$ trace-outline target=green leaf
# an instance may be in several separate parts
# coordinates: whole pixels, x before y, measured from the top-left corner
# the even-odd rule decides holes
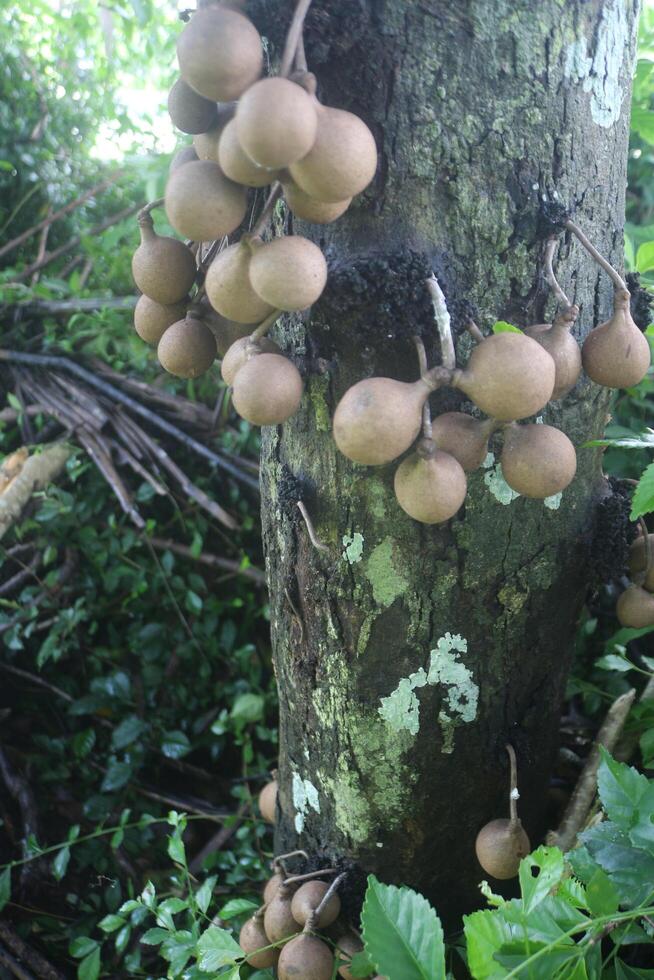
[[[604,748],[600,746],[601,760],[598,772],[598,792],[603,806],[610,819],[627,831],[637,819],[637,808],[641,799],[648,789],[648,779],[628,765],[615,761]]]
[[[617,958],[615,961],[615,974],[616,980],[654,980],[654,970],[638,968],[638,969],[629,966]]]
[[[642,474],[636,487],[632,501],[632,505],[630,515],[630,520],[635,521],[639,517],[654,511],[654,463],[650,463],[646,468]]]
[[[643,759],[643,764],[649,768],[654,760],[654,728],[650,728],[641,735],[640,742],[640,748]]]
[[[178,730],[165,732],[161,744],[161,751],[167,758],[177,759],[181,758],[191,750],[191,745],[189,740],[185,733]]]
[[[136,715],[130,715],[123,719],[120,723],[114,730],[112,734],[111,741],[112,747],[117,750],[123,749],[138,739],[148,727],[146,723]]]
[[[589,909],[596,917],[611,915],[616,912],[620,904],[618,892],[608,876],[602,869],[598,868],[588,883],[586,893]]]
[[[195,902],[201,912],[205,914],[210,904],[214,888],[217,880],[217,876],[210,876],[205,881],[195,893]]]
[[[380,974],[405,980],[445,980],[445,957],[442,928],[438,916],[424,897],[405,887],[388,886],[381,883],[374,875],[370,875],[361,917],[363,937],[366,951]]]
[[[98,927],[103,931],[107,933],[113,932],[125,925],[125,920],[120,916],[115,914],[111,914],[106,916],[98,923]]]
[[[185,866],[186,862],[185,847],[183,841],[179,832],[177,832],[170,836],[168,840],[167,850],[170,858],[178,864]]]
[[[0,875],[0,911],[8,903],[11,897],[11,868],[7,867]]]
[[[103,792],[111,792],[121,788],[128,782],[132,774],[132,767],[129,763],[114,761],[109,766],[102,781],[101,788]]]
[[[252,693],[245,693],[238,696],[233,705],[231,712],[231,717],[239,723],[244,724],[254,723],[261,720],[263,716],[264,706],[264,700],[263,696]]]
[[[596,660],[595,665],[598,669],[609,670],[613,670],[621,672],[626,672],[633,669],[633,665],[624,657],[614,654],[608,654]]]
[[[566,871],[563,853],[556,847],[541,846],[535,851],[520,862],[519,877],[524,910],[528,913],[538,906],[550,892],[562,879]],[[533,867],[538,869],[538,874],[535,878],[532,874]]]
[[[636,255],[636,271],[640,273],[644,273],[654,269],[654,240],[640,245]]]
[[[69,863],[70,855],[70,848],[67,846],[63,846],[57,853],[52,863],[52,871],[54,876],[57,881],[61,881],[65,875]]]
[[[97,980],[100,974],[101,964],[100,948],[96,947],[93,951],[88,954],[80,963],[78,967],[77,974],[78,980]]]
[[[345,960],[341,961],[348,965],[349,972],[353,977],[360,978],[369,978],[375,971],[374,965],[367,954],[364,950],[354,954],[349,961]]]
[[[114,941],[114,945],[116,952],[120,955],[124,952],[128,945],[131,937],[131,927],[129,924],[125,924],[116,934]]]
[[[259,907],[259,903],[254,902],[246,899],[235,898],[228,901],[221,909],[217,916],[222,920],[227,921],[230,919],[255,910]]]
[[[520,334],[524,332],[521,329],[512,324],[505,321],[496,321],[493,325],[492,329],[494,334],[506,332],[512,332]]]
[[[505,971],[498,971],[498,965],[494,957],[496,951],[500,949],[502,945],[511,941],[513,930],[496,911],[483,910],[464,917],[464,932],[467,945],[467,961],[470,972],[476,980],[485,980],[492,977],[505,976]]]
[[[140,942],[146,945],[158,945],[169,937],[169,933],[166,929],[155,927],[146,931],[140,938]]]
[[[631,118],[631,129],[637,133],[643,140],[651,145],[654,145],[654,112],[645,108],[633,107]]]
[[[199,968],[205,972],[212,973],[224,966],[233,964],[244,955],[240,947],[229,932],[216,926],[210,926],[203,934],[197,944],[197,960]]]
[[[85,936],[81,936],[74,939],[70,942],[68,951],[71,956],[77,959],[82,958],[86,956],[98,947],[98,942],[94,939]]]

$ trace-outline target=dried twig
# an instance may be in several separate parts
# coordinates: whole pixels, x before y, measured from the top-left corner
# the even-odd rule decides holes
[[[265,586],[266,582],[265,575],[260,569],[253,567],[242,567],[239,562],[204,552],[194,555],[189,547],[173,540],[155,537],[151,537],[147,540],[158,550],[166,550],[210,567],[220,568],[249,579],[260,586]]]

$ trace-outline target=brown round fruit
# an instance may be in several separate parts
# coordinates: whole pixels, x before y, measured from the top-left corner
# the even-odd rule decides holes
[[[162,367],[169,373],[185,379],[195,378],[205,373],[212,365],[217,353],[214,336],[202,320],[188,313],[186,318],[171,325],[162,336],[157,349],[157,356]]]
[[[347,210],[352,198],[333,203],[318,201],[308,195],[289,177],[285,177],[283,182],[284,196],[288,208],[296,218],[316,224],[328,224],[338,219]]]
[[[284,889],[279,889],[268,904],[265,911],[264,920],[264,926],[266,934],[273,943],[286,939],[298,934],[298,926],[291,912],[291,895]]]
[[[634,322],[630,312],[630,293],[625,290],[616,290],[614,297],[614,312],[612,317],[589,333],[583,345],[582,352],[583,367],[590,378],[598,384],[612,388],[629,388],[639,383],[646,374],[650,364],[650,349],[648,340]]]
[[[249,268],[249,276],[252,287],[261,298],[273,308],[288,311],[297,311],[307,309],[320,297],[327,281],[327,265],[321,249],[304,237],[292,235],[278,238],[266,243],[254,245]]]
[[[338,202],[353,197],[364,189],[374,177],[377,164],[377,152],[374,138],[368,127],[358,116],[343,110],[317,105],[317,118],[318,122],[315,140],[309,151],[290,167],[291,176],[297,185],[314,199],[327,202]]]
[[[208,269],[205,281],[205,289],[210,302],[214,309],[223,316],[238,323],[259,323],[273,312],[273,307],[259,296],[252,287],[249,274],[251,255],[251,251],[245,243],[239,242],[224,249],[218,254]]]
[[[284,880],[285,875],[279,872],[275,872],[265,885],[263,893],[263,898],[264,904],[268,904],[276,894]]]
[[[177,40],[177,51],[181,74],[190,87],[206,98],[218,102],[228,102],[239,98],[260,76],[263,62],[261,38],[253,24],[242,14],[218,5],[204,6],[194,13]]]
[[[525,329],[526,335],[536,340],[553,358],[555,365],[555,382],[551,400],[561,400],[572,390],[580,375],[582,367],[581,351],[577,342],[570,332],[578,314],[578,307],[573,306],[554,320],[553,324],[536,324]]]
[[[631,545],[629,557],[629,569],[632,579],[645,571],[647,560],[647,553],[645,545],[645,540],[641,534]],[[644,581],[639,584],[649,592],[654,592],[654,534],[648,534],[649,544],[650,560],[647,575]]]
[[[197,242],[209,242],[229,234],[237,228],[244,219],[247,206],[247,192],[245,188],[227,179],[217,164],[210,161],[191,162],[178,168],[169,176],[165,193],[165,209],[170,223],[180,235]]]
[[[285,945],[282,950],[278,964],[278,974],[279,980],[331,980],[334,963],[334,958],[328,946],[321,940],[309,934],[303,934]]]
[[[217,110],[216,103],[205,98],[193,90],[183,79],[179,78],[172,87],[168,96],[168,111],[172,122],[178,129],[187,134],[196,134],[203,133],[210,129],[217,121]]]
[[[454,457],[467,473],[480,468],[488,453],[488,439],[496,427],[495,420],[480,420],[461,412],[449,412],[438,416],[432,423],[432,437],[438,448]]]
[[[485,872],[499,880],[505,880],[515,877],[518,873],[520,860],[530,853],[530,842],[519,820],[513,821],[505,817],[488,822],[480,831],[476,839],[475,848],[478,860]]]
[[[464,470],[454,457],[436,448],[432,440],[424,439],[420,444],[417,451],[408,456],[399,466],[394,476],[394,487],[397,500],[404,511],[415,520],[429,524],[443,523],[455,515],[464,502],[467,490],[467,483]]]
[[[174,323],[184,318],[188,304],[188,298],[175,304],[163,305],[156,302],[144,294],[139,297],[134,313],[134,325],[136,332],[142,340],[151,345],[157,345],[166,329]]]
[[[253,346],[249,335],[239,339],[232,344],[223,358],[221,366],[221,374],[226,384],[232,387],[238,372],[248,360],[248,347]],[[281,350],[277,344],[267,337],[262,337],[255,343],[260,353],[282,354]]]
[[[179,167],[187,163],[197,161],[198,157],[196,152],[194,146],[185,146],[176,153],[170,164],[169,173],[171,173]]]
[[[421,379],[411,384],[381,377],[367,379],[357,383],[344,394],[335,411],[333,422],[333,436],[339,450],[352,461],[366,465],[382,465],[395,459],[407,450],[415,440],[420,430],[422,408],[432,388]]]
[[[316,136],[317,116],[314,99],[298,84],[282,77],[274,77],[260,80],[248,90],[239,101],[235,118],[239,143],[249,158],[260,166],[275,169],[285,168],[306,155],[313,145]]]
[[[554,388],[555,374],[554,360],[540,344],[525,335],[507,332],[496,334],[486,338],[475,347],[464,370],[455,372],[451,386],[461,389],[486,414],[501,421],[509,421],[530,416],[541,410],[550,399]]]
[[[200,160],[208,160],[215,163],[219,162],[218,156],[220,139],[227,124],[233,117],[233,108],[229,105],[219,105],[217,108],[217,120],[213,126],[204,133],[194,135],[193,140],[193,145]]]
[[[272,948],[264,949],[270,946],[270,941],[265,932],[262,917],[255,914],[245,922],[239,933],[239,944],[244,953],[248,954],[245,959],[248,964],[258,969],[264,969],[276,966],[279,958],[279,950]]]
[[[563,491],[573,479],[576,471],[576,453],[573,445],[565,434],[552,426],[541,424],[518,425],[514,423],[504,429],[504,442],[500,459],[504,479],[514,491],[530,498],[544,499]]]
[[[291,907],[292,914],[299,925],[304,926],[313,912],[319,905],[330,888],[330,884],[319,880],[305,882],[299,887],[292,900]],[[320,929],[326,928],[336,920],[340,912],[341,904],[338,894],[334,893],[329,899],[320,914],[318,921],[314,923],[314,927]]]
[[[282,424],[296,412],[300,404],[303,392],[303,381],[295,365],[286,357],[272,353],[262,353],[249,358],[238,371],[233,383],[233,401],[234,407],[240,416],[252,424],[261,426]]]
[[[267,186],[278,179],[278,171],[261,167],[252,161],[243,150],[238,139],[235,120],[233,118],[224,128],[221,135],[218,148],[218,161],[223,171],[228,178],[240,184],[255,188]]]
[[[194,256],[184,243],[171,237],[156,235],[150,217],[146,215],[140,222],[141,243],[132,257],[132,273],[137,287],[152,300],[163,305],[178,303],[186,296],[195,280],[196,268]]]
[[[618,620],[623,627],[638,629],[654,625],[654,596],[641,586],[632,584],[619,596],[616,607],[616,613]]]
[[[258,803],[261,814],[264,820],[271,824],[275,824],[278,789],[278,785],[276,780],[272,780],[265,785],[260,792],[258,798]]]

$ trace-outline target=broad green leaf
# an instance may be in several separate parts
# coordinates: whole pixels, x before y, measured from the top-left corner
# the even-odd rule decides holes
[[[539,904],[562,879],[566,871],[563,853],[558,848],[541,846],[530,855],[522,859],[519,870],[519,878],[524,909],[528,914]],[[539,869],[537,876],[532,875],[533,868]]]
[[[98,947],[98,941],[89,937],[83,936],[81,937],[77,937],[70,942],[68,950],[69,954],[77,960],[86,956]]]
[[[129,763],[114,761],[109,765],[101,785],[102,792],[111,792],[121,788],[128,782],[132,774],[132,767]]]
[[[226,921],[230,919],[255,910],[260,904],[247,899],[236,898],[227,901],[225,905],[219,910],[218,916],[221,920]]]
[[[188,738],[184,732],[176,730],[166,732],[163,737],[161,744],[161,751],[167,758],[177,759],[181,758],[191,750],[191,745]]]
[[[258,721],[263,717],[264,705],[264,700],[263,696],[252,693],[245,693],[238,696],[235,701],[231,711],[231,717],[236,721],[242,724],[254,723]]]
[[[492,980],[505,976],[507,971],[501,968],[494,958],[495,954],[503,945],[512,942],[513,928],[502,917],[499,911],[483,910],[464,917],[464,931],[467,947],[467,959],[469,969],[475,980]]]
[[[445,980],[445,955],[441,923],[436,913],[424,897],[405,887],[400,888],[381,884],[374,875],[370,875],[361,916],[362,932],[366,951],[380,974],[405,980]]]
[[[165,929],[157,927],[153,927],[145,932],[140,938],[140,942],[146,945],[158,945],[169,937],[169,932]]]
[[[616,958],[615,965],[615,972],[616,980],[654,980],[654,969],[650,969],[634,968],[624,963],[620,960]]]
[[[8,903],[11,897],[11,868],[7,867],[0,875],[0,911]]]
[[[61,881],[65,875],[69,863],[70,855],[70,848],[67,846],[63,846],[57,853],[52,863],[52,869],[54,877],[57,881]]]
[[[224,966],[233,964],[244,955],[240,947],[229,932],[216,926],[210,926],[203,934],[197,943],[197,955],[198,965],[201,970],[208,973],[214,972]]]
[[[632,501],[632,505],[630,515],[630,520],[635,521],[639,517],[654,511],[654,463],[650,463],[642,474],[636,487]]]
[[[588,882],[586,893],[589,910],[597,917],[610,915],[616,912],[619,906],[619,896],[615,887],[606,873],[599,867]]]
[[[641,798],[637,815],[637,821],[630,829],[629,836],[635,847],[644,849],[654,856],[654,780],[650,780],[646,791]]]
[[[98,923],[98,927],[107,933],[113,932],[125,925],[125,920],[120,916],[115,914],[111,914],[106,916]]]
[[[130,715],[123,719],[119,725],[113,730],[111,741],[112,747],[117,750],[123,749],[138,739],[148,727],[146,723],[136,715]]]
[[[604,748],[600,747],[601,758],[598,774],[598,790],[601,802],[609,818],[621,827],[628,830],[637,819],[637,806],[648,788],[648,779],[627,764],[616,762]]]
[[[101,962],[100,948],[96,946],[85,958],[81,960],[77,970],[77,974],[78,980],[97,980],[100,974]]]
[[[640,273],[644,273],[654,269],[654,240],[640,245],[636,255],[636,271]]]
[[[612,822],[605,822],[579,835],[581,840],[590,856],[609,876],[620,896],[620,904],[631,909],[650,897],[654,880],[654,858],[645,851],[636,849],[625,832]],[[570,853],[571,862],[577,874],[577,863],[573,856],[575,852]]]
[[[624,657],[614,654],[607,654],[600,658],[595,662],[595,666],[599,669],[608,670],[613,670],[621,672],[626,672],[633,669],[633,665]]]
[[[217,876],[211,876],[205,880],[205,881],[195,893],[195,900],[196,904],[202,913],[206,913],[207,910],[210,904],[214,888],[217,880]]]

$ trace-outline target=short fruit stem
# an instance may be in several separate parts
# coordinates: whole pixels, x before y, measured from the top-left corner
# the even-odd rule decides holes
[[[283,54],[280,67],[280,77],[287,77],[290,72],[303,31],[304,21],[307,13],[311,5],[312,0],[298,0],[287,35]]]
[[[552,237],[547,241],[544,258],[544,269],[545,277],[558,302],[562,304],[568,310],[571,306],[570,301],[558,282],[554,273],[553,266],[553,258],[558,246],[558,241],[556,237]]]
[[[156,208],[163,206],[165,198],[161,198],[147,204],[137,212],[137,220],[139,224],[148,224],[152,227],[153,223],[150,212]]]
[[[417,351],[418,355],[420,374],[422,378],[428,371],[428,365],[424,343],[421,337],[416,335],[413,338]],[[433,432],[432,427],[431,412],[428,398],[423,405],[422,418],[423,435],[425,439],[431,440]]]
[[[518,824],[517,801],[519,794],[517,780],[517,763],[515,750],[511,744],[507,743],[505,746],[510,762],[510,792],[509,796],[510,808],[510,816],[511,824]]]
[[[565,223],[565,227],[574,235],[597,263],[609,276],[618,290],[628,291],[626,283],[615,269],[599,252],[586,236],[578,225],[569,218]]]
[[[259,324],[250,336],[250,340],[254,342],[259,340],[266,335],[279,318],[283,312],[279,310],[275,310]]]

